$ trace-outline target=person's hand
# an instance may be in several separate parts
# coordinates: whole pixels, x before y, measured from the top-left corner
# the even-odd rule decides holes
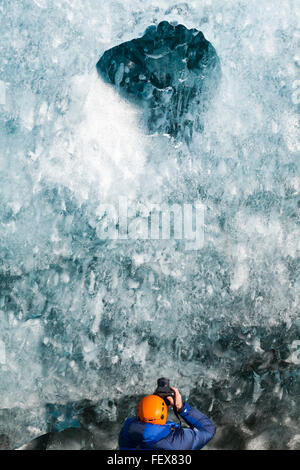
[[[180,393],[178,389],[174,387],[169,387],[174,391],[175,395],[175,404],[173,397],[169,396],[167,398],[170,404],[170,406],[174,407],[174,404],[178,412],[182,409],[183,405],[182,398]]]

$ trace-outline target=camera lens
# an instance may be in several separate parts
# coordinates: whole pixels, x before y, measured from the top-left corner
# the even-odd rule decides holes
[[[159,387],[168,388],[169,388],[169,379],[165,378],[162,378],[158,379],[157,383]]]

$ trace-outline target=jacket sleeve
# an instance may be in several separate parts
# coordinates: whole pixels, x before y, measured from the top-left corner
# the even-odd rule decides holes
[[[174,450],[199,450],[207,444],[214,436],[216,429],[215,424],[205,415],[198,410],[185,403],[180,413],[180,415],[191,428],[184,428],[180,427],[171,432],[170,435],[158,442],[152,446],[153,449]]]
[[[194,433],[193,449],[200,449],[208,443],[213,437],[216,431],[216,426],[206,415],[202,413],[198,410],[185,403],[180,413],[180,415],[186,422]],[[188,429],[183,431],[189,431]]]

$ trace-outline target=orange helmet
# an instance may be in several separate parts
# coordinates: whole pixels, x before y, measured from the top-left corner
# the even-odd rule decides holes
[[[149,395],[140,400],[137,409],[137,415],[140,420],[144,422],[155,424],[159,424],[163,425],[166,423],[167,415],[167,406],[164,400],[160,397],[156,395]]]

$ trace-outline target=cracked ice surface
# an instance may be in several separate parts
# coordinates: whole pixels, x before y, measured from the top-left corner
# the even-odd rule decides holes
[[[167,0],[101,1],[25,0],[21,2],[3,2],[0,7],[0,179],[0,434],[7,435],[13,448],[46,431],[54,419],[46,405],[84,407],[83,400],[89,400],[107,421],[121,423],[124,416],[117,411],[117,403],[126,403],[126,413],[134,406],[136,396],[154,388],[156,377],[165,375],[216,421],[219,433],[211,445],[220,448],[296,448],[299,444],[299,278],[299,112],[297,94],[299,75],[299,2],[215,0],[176,2]],[[100,81],[94,67],[103,53],[114,46],[142,35],[147,27],[165,20],[201,30],[215,48],[222,64],[222,79],[218,93],[205,116],[203,132],[195,133],[189,146],[160,135],[149,136],[143,129],[141,110],[131,105],[108,85]],[[103,203],[116,204],[120,195],[128,199],[134,218],[135,207],[146,214],[153,203],[189,203],[199,199],[205,206],[205,247],[195,252],[186,252],[180,242],[147,240],[108,241],[99,237]]]

